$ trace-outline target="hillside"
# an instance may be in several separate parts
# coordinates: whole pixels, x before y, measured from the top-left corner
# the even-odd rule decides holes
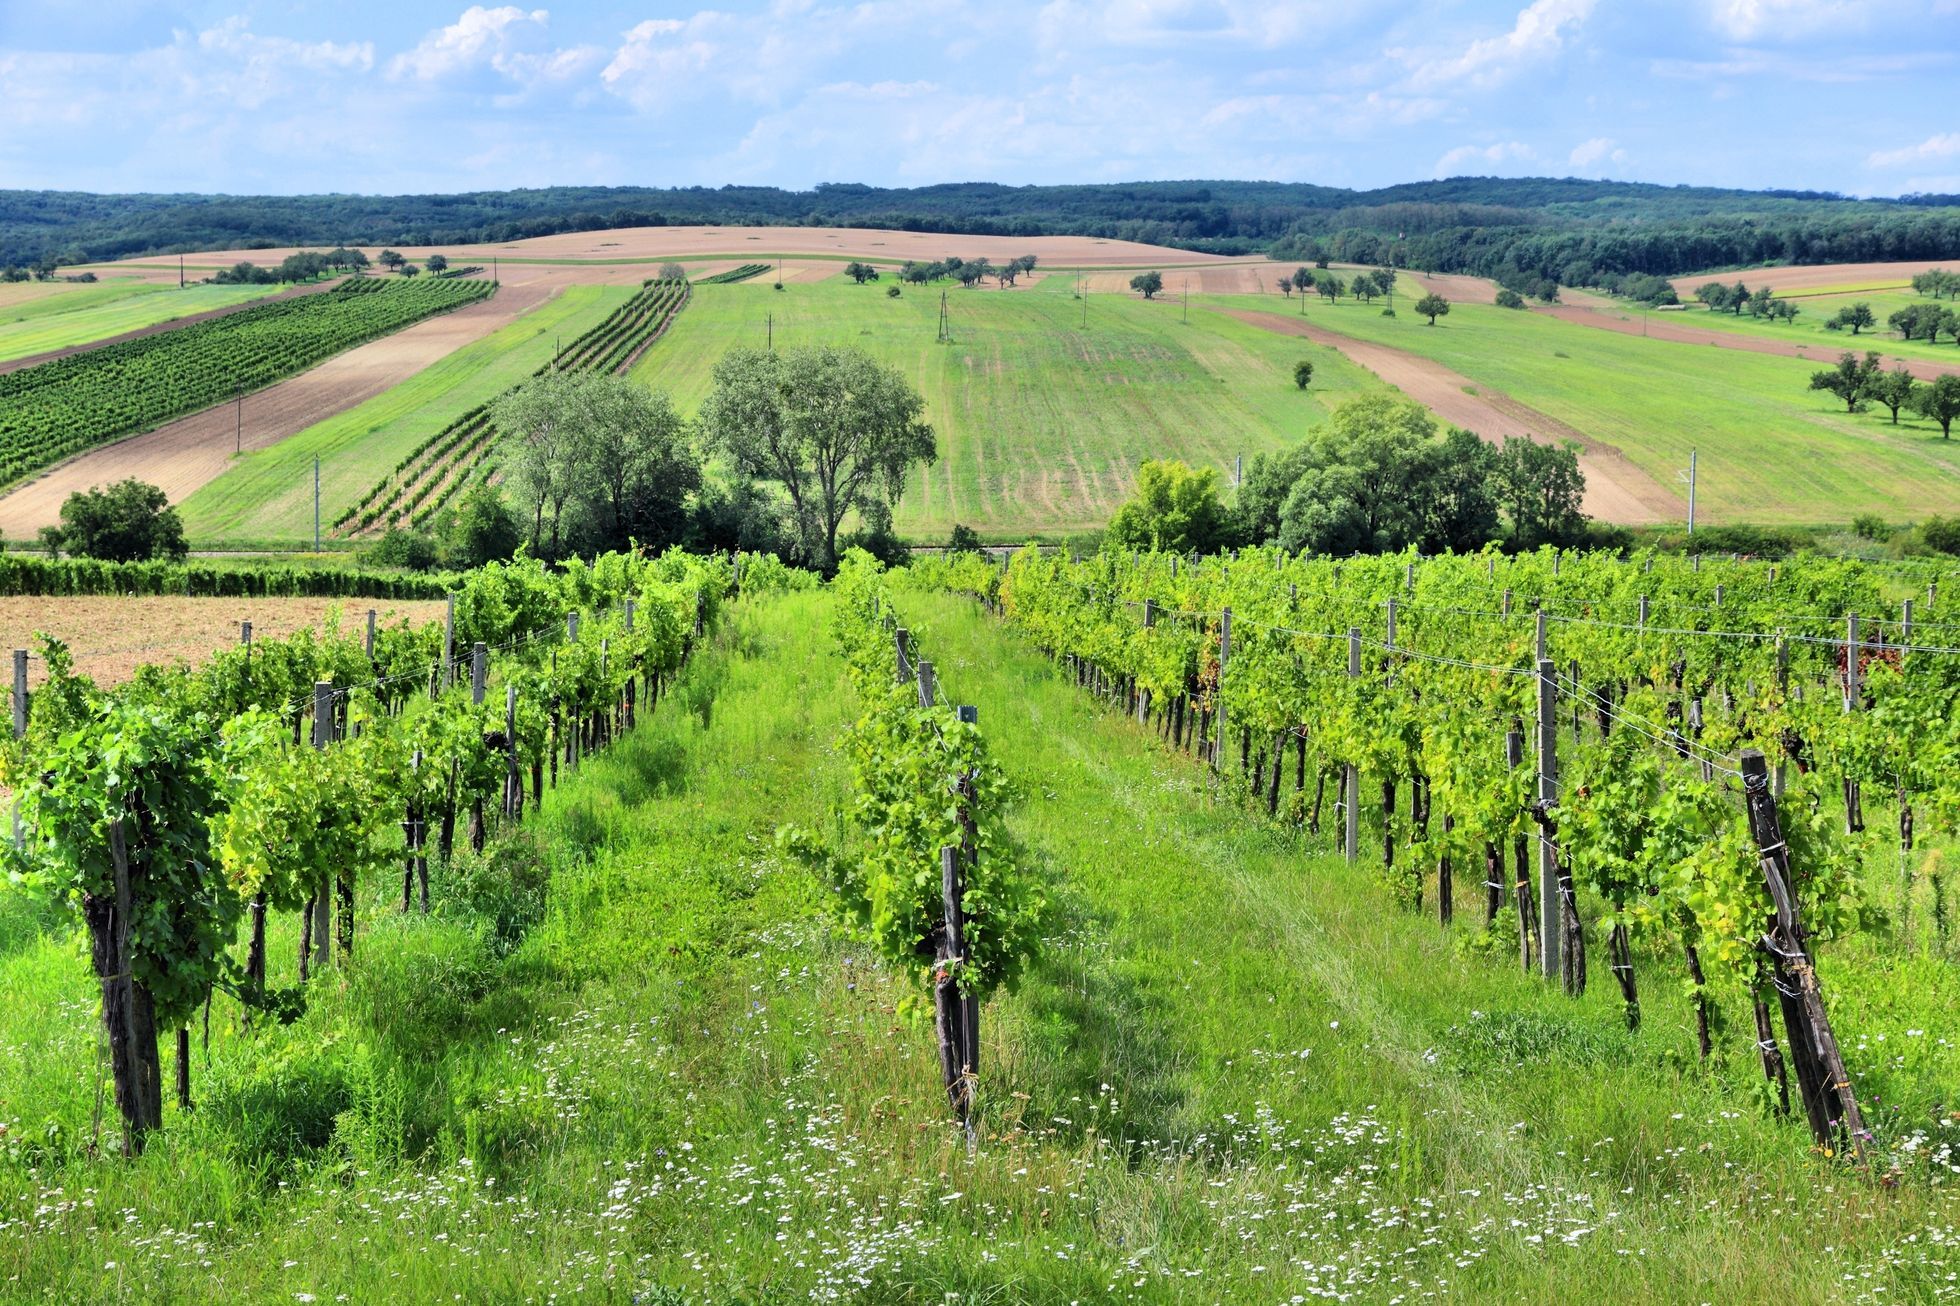
[[[1395,256],[1402,266],[1495,275],[1507,264],[1553,280],[1577,260],[1608,272],[1672,273],[1770,260],[1811,262],[1960,257],[1960,196],[1914,196],[1893,200],[1856,200],[1829,193],[1743,190],[1552,178],[1458,177],[1361,191],[1298,183],[1205,180],[1018,187],[979,182],[898,189],[836,183],[801,192],[769,187],[567,187],[441,195],[371,196],[99,195],[75,192],[0,191],[0,267],[54,259],[68,264],[164,252],[345,243],[426,245],[506,241],[564,232],[680,224],[849,226],[1009,236],[1086,235],[1229,253],[1325,250],[1364,262]]]

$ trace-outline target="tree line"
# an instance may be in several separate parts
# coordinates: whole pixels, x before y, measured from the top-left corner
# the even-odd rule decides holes
[[[1902,363],[1887,372],[1877,351],[1867,351],[1862,358],[1847,350],[1833,367],[1812,373],[1808,389],[1829,392],[1845,404],[1846,414],[1855,414],[1875,404],[1890,411],[1892,424],[1897,425],[1902,408],[1941,426],[1942,439],[1950,439],[1952,421],[1960,415],[1960,375],[1946,374],[1924,383],[1915,379]]]

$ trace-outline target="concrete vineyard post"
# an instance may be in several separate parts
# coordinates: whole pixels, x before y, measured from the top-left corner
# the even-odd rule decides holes
[[[13,737],[18,740],[26,735],[28,721],[28,695],[27,684],[28,652],[24,649],[14,649],[13,654],[12,719]]]
[[[633,633],[635,626],[636,600],[629,597],[624,602],[624,631],[629,634]]]
[[[915,677],[911,666],[910,651],[910,633],[908,628],[898,627],[894,632],[894,639],[896,658],[895,680],[901,685],[909,682]]]
[[[1136,717],[1139,725],[1147,724],[1148,716],[1148,692],[1140,688],[1136,692]],[[1143,626],[1146,631],[1154,628],[1156,612],[1154,600],[1146,599],[1143,606]]]
[[[928,660],[920,660],[917,669],[917,691],[920,708],[930,708],[934,704],[937,694],[936,678],[933,664]]]
[[[443,661],[444,665],[439,687],[446,687],[453,683],[454,663],[455,599],[453,594],[446,597],[446,606],[443,642]]]
[[[1650,612],[1650,603],[1649,596],[1642,594],[1639,599],[1638,618],[1638,628],[1643,634],[1648,623]]]
[[[1535,659],[1540,662],[1547,660],[1547,615],[1541,606],[1535,611]]]
[[[1539,945],[1541,973],[1548,978],[1560,975],[1561,918],[1560,887],[1557,881],[1557,858],[1549,831],[1541,827],[1538,840]],[[1547,809],[1556,802],[1556,718],[1557,700],[1555,663],[1541,657],[1538,662],[1537,729],[1538,761],[1537,799],[1541,807]]]
[[[1847,715],[1859,709],[1862,695],[1861,672],[1862,649],[1859,617],[1855,613],[1848,616],[1843,669],[1843,710]],[[1846,834],[1855,834],[1863,830],[1860,785],[1856,779],[1848,774],[1843,778]]]
[[[375,609],[369,608],[366,613],[365,624],[365,654],[371,662],[374,657],[376,635],[377,613]]]
[[[1914,607],[1913,600],[1909,598],[1902,601],[1901,608],[1899,645],[1904,648],[1909,648],[1912,642],[1913,634]]]
[[[1346,861],[1353,865],[1358,859],[1358,809],[1359,771],[1355,764],[1349,763],[1344,767],[1343,784],[1344,823],[1343,848]],[[1362,657],[1361,632],[1358,627],[1350,627],[1348,633],[1348,676],[1352,679],[1360,678]]]
[[[481,705],[485,697],[487,681],[487,648],[484,642],[478,641],[473,644],[471,654],[471,696],[473,705]]]
[[[520,769],[517,730],[517,686],[511,682],[506,689],[506,713],[505,732],[507,747],[507,771],[504,816],[514,820],[521,816],[523,791]]]

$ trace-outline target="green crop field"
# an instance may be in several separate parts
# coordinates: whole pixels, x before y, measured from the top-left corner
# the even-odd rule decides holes
[[[1352,300],[1309,306],[1309,321],[1356,338],[1394,346],[1436,361],[1619,449],[1657,481],[1670,487],[1694,450],[1699,458],[1698,516],[1701,520],[1764,523],[1844,522],[1865,511],[1904,521],[1960,508],[1960,442],[1941,441],[1937,426],[1905,415],[1895,428],[1884,411],[1847,415],[1830,395],[1806,389],[1817,364],[1803,360],[1646,339],[1514,310],[1459,303],[1433,328],[1412,312],[1414,282],[1404,280],[1395,319]],[[1271,301],[1237,296],[1234,305],[1271,310]]]
[[[1482,928],[1389,909],[1372,870],[1211,796],[1203,770],[1095,701],[968,601],[906,592],[902,609],[1020,791],[1006,830],[1056,902],[1055,932],[1019,990],[987,1001],[979,1135],[970,1149],[947,1112],[928,1019],[899,1010],[907,986],[832,922],[816,880],[773,850],[779,823],[827,824],[853,791],[837,734],[859,709],[825,628],[831,595],[744,598],[640,727],[566,777],[523,829],[435,871],[432,914],[399,911],[399,873],[362,880],[355,954],[312,980],[301,1020],[240,1033],[230,997],[219,998],[207,1053],[196,1050],[195,1111],[171,1108],[139,1161],[89,1153],[100,986],[71,934],[44,932],[17,899],[0,900],[0,1045],[9,1056],[0,1276],[20,1301],[484,1301],[1241,1302],[1291,1299],[1529,1301],[1933,1300],[1956,1254],[1948,1191],[1918,1172],[1885,1189],[1808,1150],[1805,1128],[1752,1098],[1753,1056],[1695,1066],[1685,984],[1649,982],[1644,1028],[1628,1032],[1613,983],[1601,976],[1582,1000],[1454,943]],[[1900,1015],[1951,999],[1952,969],[1926,954],[1837,1011],[1933,1076],[1952,1067],[1947,1031],[1904,1030]],[[274,980],[291,982],[294,913],[278,911],[268,935]],[[1823,1270],[1795,1247],[1830,1248]]]
[[[323,421],[270,448],[247,454],[231,469],[186,499],[180,508],[188,537],[202,545],[310,540],[313,526],[312,459],[321,458],[321,521],[331,523],[403,455],[461,413],[496,396],[549,360],[559,339],[572,339],[633,295],[633,286],[573,286],[496,332],[466,346],[371,400]]]
[[[60,293],[13,304],[0,303],[0,362],[93,342],[176,319],[261,298],[285,288],[276,286],[199,285],[182,288],[146,283],[110,282],[67,287]]]
[[[859,347],[902,371],[920,391],[939,436],[940,462],[912,479],[898,515],[898,528],[921,538],[941,537],[958,521],[1003,538],[1099,527],[1128,492],[1139,461],[1172,456],[1229,473],[1234,457],[1278,449],[1296,441],[1341,400],[1378,383],[1331,350],[1272,335],[1195,306],[1185,326],[1177,304],[1091,295],[1085,318],[1064,277],[1014,292],[948,290],[954,344],[935,344],[941,290],[907,287],[900,299],[887,298],[884,282],[858,286],[839,279],[772,290],[767,280],[700,288],[670,337],[635,367],[633,376],[668,392],[690,413],[708,393],[715,361],[733,345],[762,348],[771,329],[777,348],[819,343]],[[1315,361],[1315,382],[1305,394],[1293,387],[1291,369],[1301,357]]]

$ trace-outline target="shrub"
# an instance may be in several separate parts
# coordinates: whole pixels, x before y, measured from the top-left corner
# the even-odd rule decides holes
[[[435,567],[438,559],[437,546],[431,538],[418,532],[391,527],[377,542],[365,551],[363,560],[371,565],[401,568],[414,571],[426,571]]]
[[[1297,388],[1304,390],[1309,386],[1314,372],[1314,364],[1309,360],[1304,359],[1297,362],[1293,370],[1293,378]]]
[[[1523,297],[1516,291],[1508,288],[1498,290],[1495,301],[1497,306],[1509,309],[1517,309],[1522,310],[1526,305]]]
[[[1874,541],[1883,540],[1889,536],[1891,530],[1884,519],[1876,514],[1867,513],[1855,517],[1852,524],[1853,532],[1861,538]]]
[[[1937,516],[1927,521],[1921,528],[1920,534],[1927,546],[1939,552],[1951,555],[1960,555],[1960,517],[1946,518]]]
[[[895,299],[901,296],[901,287],[895,283],[886,287],[886,297]]]
[[[981,542],[977,532],[972,527],[957,523],[953,527],[946,546],[948,552],[958,553],[965,552],[978,552],[981,548]]]

